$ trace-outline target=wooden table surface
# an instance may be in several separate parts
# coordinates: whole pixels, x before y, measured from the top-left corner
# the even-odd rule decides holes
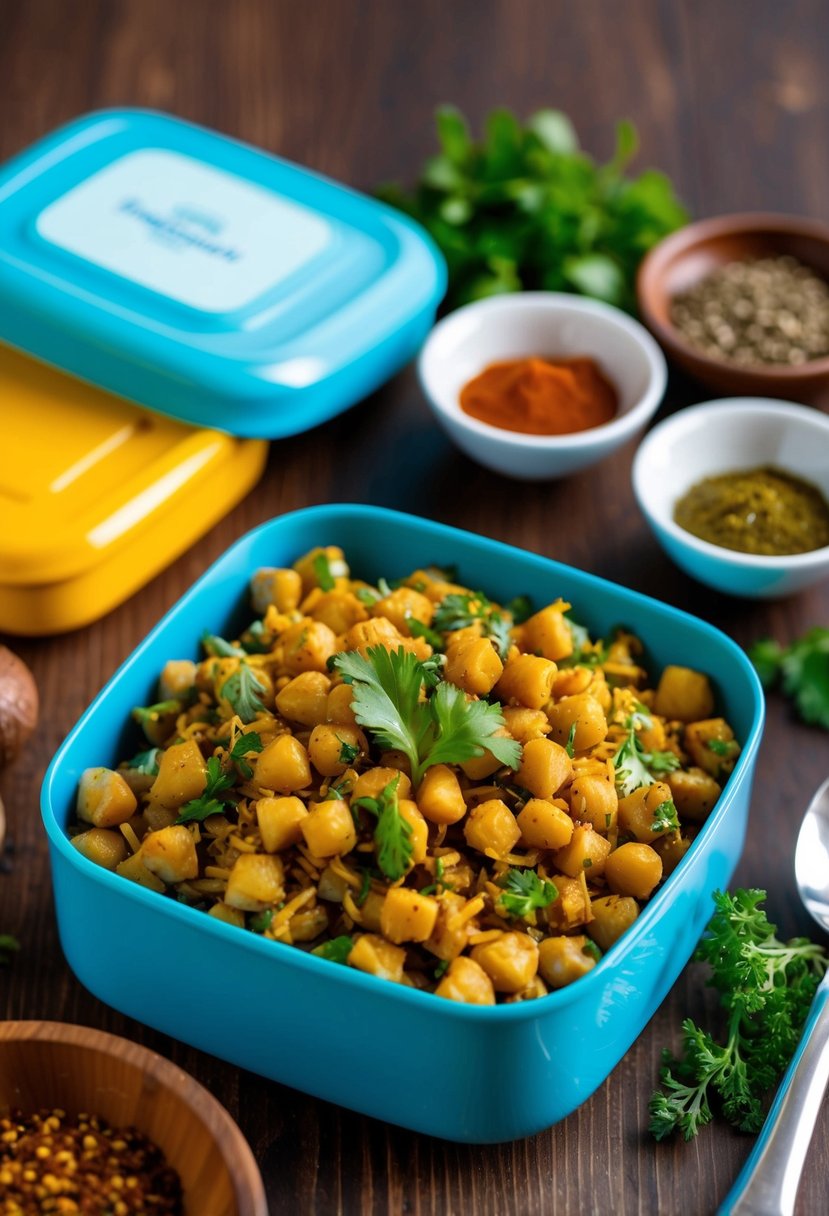
[[[548,104],[569,111],[590,151],[608,156],[616,118],[630,116],[641,130],[641,162],[665,169],[695,214],[771,208],[829,219],[829,160],[827,154],[829,27],[820,0],[782,5],[765,0],[627,0],[585,0],[579,5],[540,0],[421,0],[417,4],[378,0],[74,0],[0,0],[0,155],[8,156],[76,113],[122,104],[156,107],[219,129],[367,190],[382,180],[410,178],[433,146],[432,111],[440,101],[454,100],[478,122],[490,105],[507,104],[524,114]],[[37,791],[48,759],[83,708],[161,614],[229,543],[260,521],[315,502],[362,501],[420,513],[540,552],[691,609],[745,644],[770,633],[786,642],[813,624],[829,622],[829,587],[769,605],[726,599],[685,579],[655,547],[633,501],[629,480],[634,443],[599,467],[557,484],[521,485],[470,464],[437,432],[410,368],[354,411],[307,435],[274,444],[262,483],[193,549],[106,619],[67,637],[10,643],[30,662],[42,695],[41,725],[24,758],[0,776],[11,832],[0,883],[0,929],[17,934],[23,947],[12,968],[0,972],[0,1006],[9,1018],[54,1018],[103,1028],[149,1044],[204,1081],[238,1120],[260,1163],[274,1216],[308,1213],[563,1214],[710,1213],[724,1196],[751,1144],[718,1123],[692,1143],[653,1144],[645,1129],[662,1046],[677,1045],[680,1020],[712,1008],[696,969],[688,969],[635,1045],[599,1091],[567,1120],[529,1141],[484,1148],[457,1146],[401,1131],[259,1079],[123,1018],[91,997],[68,972],[58,944]],[[769,889],[769,911],[784,933],[817,933],[797,903],[792,874],[793,843],[801,812],[829,761],[826,736],[796,723],[780,700],[772,697],[753,799],[748,841],[735,881]],[[807,1163],[798,1212],[828,1210],[829,1120],[823,1115]],[[704,389],[675,378],[662,412],[706,397]]]

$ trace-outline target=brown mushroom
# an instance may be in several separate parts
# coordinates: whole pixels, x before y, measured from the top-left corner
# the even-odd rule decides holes
[[[33,677],[27,666],[9,649],[0,644],[0,768],[14,760],[34,730],[38,715],[38,693]]]

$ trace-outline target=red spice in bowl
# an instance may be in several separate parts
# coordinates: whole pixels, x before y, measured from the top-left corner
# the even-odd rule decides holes
[[[463,412],[488,424],[519,433],[543,435],[560,435],[576,433],[607,423],[618,413],[618,393],[592,357],[577,356],[558,359],[530,357],[492,363],[463,387],[460,393],[460,404]]]

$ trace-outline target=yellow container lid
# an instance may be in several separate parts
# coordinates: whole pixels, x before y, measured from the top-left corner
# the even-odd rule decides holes
[[[200,537],[249,491],[262,473],[268,444],[191,426],[141,408],[0,346],[0,601],[0,631],[26,635],[52,634],[86,625],[122,602]]]

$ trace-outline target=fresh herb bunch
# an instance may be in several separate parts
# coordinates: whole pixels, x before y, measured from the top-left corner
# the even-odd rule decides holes
[[[687,1018],[683,1023],[683,1056],[677,1060],[665,1051],[661,1073],[663,1089],[655,1092],[650,1100],[650,1131],[659,1141],[678,1129],[687,1141],[712,1119],[711,1098],[717,1097],[727,1120],[743,1131],[758,1132],[764,1120],[764,1099],[793,1055],[817,987],[829,963],[822,948],[801,937],[782,943],[760,905],[766,900],[766,891],[737,889],[733,894],[715,892],[715,912],[693,958],[710,964],[710,983],[718,992],[727,1018],[724,1044]]]
[[[476,143],[461,112],[446,105],[436,115],[440,153],[426,162],[419,182],[411,193],[392,185],[381,190],[379,196],[423,223],[445,255],[449,272],[448,309],[493,294],[534,289],[578,292],[633,310],[635,273],[643,256],[660,239],[686,222],[688,217],[666,176],[651,169],[632,179],[623,172],[639,146],[635,128],[625,120],[617,125],[615,154],[607,164],[599,165],[580,149],[574,128],[564,113],[548,109],[537,112],[523,126],[511,111],[497,108],[486,118],[484,140]]]
[[[457,764],[490,751],[501,764],[517,769],[522,749],[516,741],[494,734],[505,723],[500,706],[482,701],[470,701],[459,687],[439,679],[437,668],[402,648],[392,652],[377,645],[368,649],[366,658],[355,652],[344,652],[333,657],[332,664],[353,687],[352,707],[358,723],[371,731],[378,744],[385,748],[403,751],[410,763],[413,786],[417,787],[426,769],[437,764]]]
[[[779,683],[783,692],[793,700],[798,713],[804,722],[829,730],[829,628],[817,626],[786,648],[770,638],[759,641],[749,649],[749,655],[765,688],[770,689]]]

